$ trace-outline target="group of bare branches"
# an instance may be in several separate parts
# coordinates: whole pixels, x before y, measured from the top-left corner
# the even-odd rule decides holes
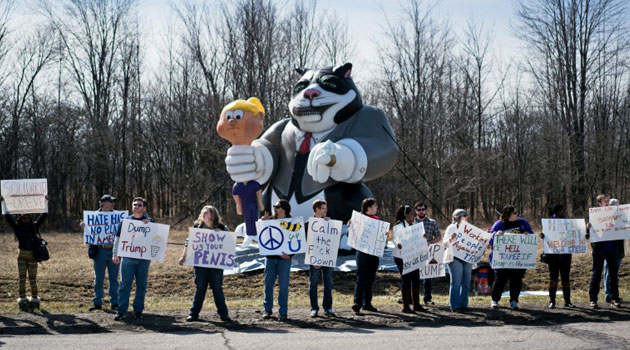
[[[206,201],[218,206],[232,224],[236,223],[230,192],[232,183],[224,168],[227,145],[213,129],[224,104],[236,98],[260,97],[267,110],[266,126],[288,116],[287,105],[297,78],[293,68],[335,65],[358,58],[359,51],[344,17],[333,10],[318,7],[316,1],[237,0],[174,2],[167,31],[158,37],[149,35],[136,0],[80,0],[40,1],[30,5],[42,20],[29,31],[11,29],[17,3],[0,0],[0,173],[2,178],[47,177],[49,186],[51,221],[60,227],[71,227],[84,209],[96,208],[99,196],[108,192],[118,197],[121,209],[134,195],[147,197],[152,215],[170,223],[192,213]],[[504,62],[494,57],[492,29],[471,19],[463,33],[456,33],[449,24],[434,15],[433,5],[419,0],[408,0],[401,14],[383,12],[383,39],[379,39],[379,69],[358,84],[366,102],[387,111],[402,152],[392,173],[369,184],[387,216],[393,214],[399,204],[425,200],[437,218],[446,219],[453,208],[464,207],[477,221],[495,218],[495,209],[511,202],[532,216],[544,216],[548,205],[565,202],[576,216],[582,216],[596,193],[607,192],[625,201],[630,188],[627,169],[630,165],[630,97],[627,18],[630,13],[623,0],[597,0],[521,1],[514,16],[519,36],[529,48],[514,62]]]

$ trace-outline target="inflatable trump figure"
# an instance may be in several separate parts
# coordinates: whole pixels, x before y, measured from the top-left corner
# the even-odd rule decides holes
[[[233,146],[230,149],[244,153],[246,153],[252,149],[251,143],[255,139],[262,133],[263,127],[263,120],[265,111],[259,99],[252,97],[246,101],[244,100],[238,100],[230,103],[223,108],[217,127],[217,132],[219,136],[231,142]],[[246,232],[248,236],[256,236],[256,230],[255,223],[258,218],[258,213],[263,210],[261,185],[255,180],[244,181],[235,183],[233,187],[232,194],[236,204],[237,214],[244,216],[246,228]]]
[[[389,122],[382,110],[369,106],[363,105],[361,97],[351,77],[352,64],[347,63],[337,67],[328,67],[317,70],[297,69],[300,78],[294,87],[289,109],[292,117],[273,124],[260,138],[253,141],[250,147],[233,146],[228,150],[226,160],[227,171],[236,182],[255,181],[266,186],[263,198],[266,209],[279,198],[289,200],[294,216],[312,217],[312,202],[319,198],[328,200],[328,216],[346,222],[351,216],[352,210],[359,210],[361,201],[373,193],[362,183],[377,178],[389,172],[396,162],[398,151]]]

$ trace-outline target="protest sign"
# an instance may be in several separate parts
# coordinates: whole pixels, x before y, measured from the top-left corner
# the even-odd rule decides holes
[[[46,200],[47,190],[47,179],[21,179],[17,180],[0,180],[0,194],[3,198],[2,207],[2,214],[21,214],[44,213],[48,213],[48,201]]]
[[[610,241],[615,240],[630,239],[630,204],[624,204],[626,205],[614,206],[598,207],[589,209],[589,221],[592,226],[590,234],[590,238],[591,242]]]
[[[84,235],[84,243],[94,245],[110,245],[114,243],[115,236],[124,217],[128,217],[128,213],[125,209],[124,211],[113,211],[109,212],[95,211],[83,211]]]
[[[121,235],[119,239],[118,256],[123,257],[137,258],[138,259],[163,261],[165,253],[169,232],[169,226],[161,224],[151,223],[146,224],[139,220],[123,219],[121,226]]]
[[[266,256],[271,255],[288,255],[302,253],[306,251],[306,238],[302,216],[297,218],[291,218],[271,220],[260,220],[256,222],[256,227],[258,235],[259,251],[260,255]]]
[[[308,221],[307,246],[305,258],[305,264],[309,265],[331,267],[336,267],[336,262],[343,223],[338,220],[327,220],[319,218],[311,217]]]
[[[428,257],[426,260],[426,264],[419,269],[420,279],[427,279],[441,277],[445,277],[445,264],[443,263],[445,250],[442,243],[436,243],[428,246],[428,251],[427,253]]]
[[[495,269],[509,268],[514,269],[536,269],[536,259],[538,244],[538,236],[533,234],[508,234],[498,235],[494,236],[493,251],[492,268]]]
[[[466,222],[462,222],[455,232],[456,236],[451,247],[452,247],[454,256],[468,263],[479,263],[489,242],[493,235],[493,234],[478,228]]]
[[[348,229],[348,245],[353,248],[367,254],[382,257],[384,253],[387,237],[387,232],[389,228],[389,223],[387,222],[371,218],[355,211],[353,211],[349,228]]]
[[[586,227],[584,219],[542,219],[542,226],[544,235],[543,244],[545,254],[583,254],[587,253]]]
[[[186,265],[210,268],[225,269],[233,269],[236,265],[236,235],[230,232],[190,227],[189,231],[187,251]]]
[[[425,236],[424,226],[421,222],[413,225],[404,227],[400,226],[395,226],[395,244],[400,245],[401,257],[403,261],[403,274],[406,274],[412,271],[417,270],[424,266],[428,257],[428,244]]]

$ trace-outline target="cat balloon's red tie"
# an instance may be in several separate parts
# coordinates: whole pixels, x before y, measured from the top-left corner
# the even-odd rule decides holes
[[[300,145],[299,149],[299,153],[303,154],[303,155],[309,152],[310,150],[310,142],[312,135],[310,132],[306,132],[304,136],[304,138]]]

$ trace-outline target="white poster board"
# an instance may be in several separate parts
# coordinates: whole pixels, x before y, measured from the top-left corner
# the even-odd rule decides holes
[[[553,219],[541,219],[544,236],[543,245],[545,254],[587,254],[586,225],[584,219]]]
[[[336,267],[336,262],[338,253],[342,227],[342,222],[338,220],[328,220],[320,218],[310,217],[308,222],[307,245],[305,259],[305,264],[309,265],[331,267]]]
[[[427,255],[428,253],[428,257],[424,266],[419,269],[420,279],[426,279],[442,277],[446,276],[445,269],[445,264],[443,263],[445,251],[443,244],[441,242],[429,245]]]
[[[0,180],[0,194],[3,198],[2,207],[2,214],[23,214],[44,213],[48,213],[48,201],[45,199],[48,193],[47,188],[47,179],[19,179],[15,180]]]
[[[534,234],[511,234],[507,233],[502,235],[494,235],[492,269],[536,269],[536,258],[538,246],[538,236]]]
[[[489,242],[493,235],[492,233],[482,230],[467,222],[462,222],[455,232],[456,236],[451,247],[453,250],[453,256],[458,258],[468,263],[476,264],[480,261]]]
[[[224,269],[233,269],[237,264],[235,259],[236,253],[236,234],[226,231],[219,231],[190,227],[189,231],[186,262],[186,265],[209,268]]]
[[[390,224],[387,222],[368,217],[358,212],[353,211],[348,230],[348,245],[353,248],[364,253],[375,256],[382,257],[385,249],[387,238],[387,233]]]
[[[121,211],[113,211],[109,212],[97,211],[83,211],[84,235],[84,243],[92,245],[110,245],[114,243],[116,233],[117,233],[123,218],[128,217],[128,211],[125,210]]]
[[[118,256],[123,257],[127,257],[146,260],[154,260],[162,262],[164,258],[170,227],[167,225],[152,223],[146,224],[139,220],[123,219],[121,226],[121,235],[119,239]]]
[[[589,221],[592,225],[590,235],[591,242],[609,241],[626,239],[630,239],[630,204],[624,204],[626,205],[614,206],[598,207],[589,209]]]
[[[397,226],[394,227],[396,240],[395,244],[400,244],[401,257],[403,261],[403,275],[419,269],[427,263],[428,255],[428,244],[426,239],[424,236],[425,232],[423,223],[420,223],[405,227]]]
[[[291,255],[306,252],[306,238],[302,216],[296,218],[291,218],[271,220],[260,220],[256,222],[256,227],[258,235],[259,251],[260,255],[266,256],[273,255]]]

